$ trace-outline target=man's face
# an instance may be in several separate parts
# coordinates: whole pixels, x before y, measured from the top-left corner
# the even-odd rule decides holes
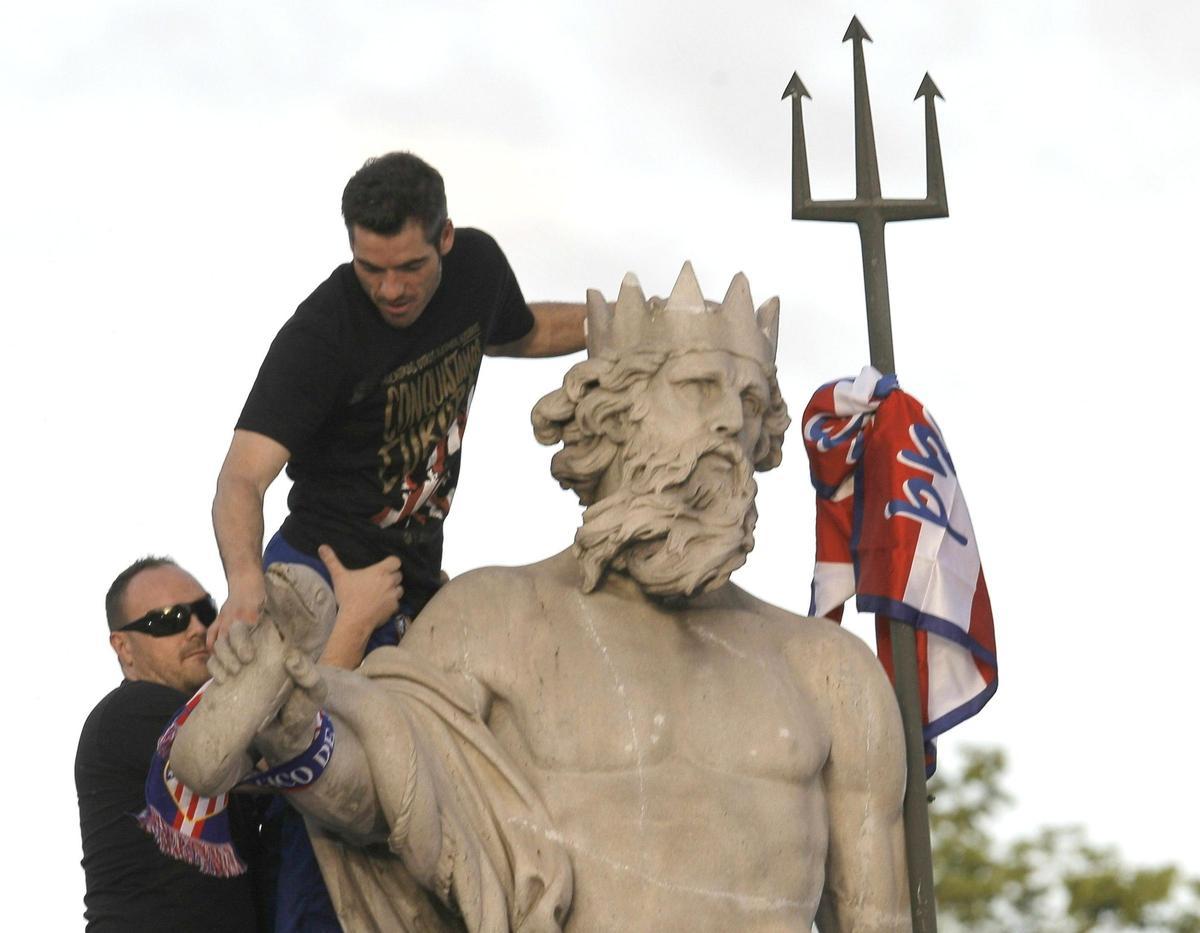
[[[136,631],[110,633],[110,642],[120,658],[127,679],[161,684],[191,694],[209,678],[206,665],[209,655],[205,645],[206,629],[194,614],[187,629],[175,635],[156,637]],[[152,610],[201,599],[206,591],[191,575],[177,566],[165,565],[142,571],[129,582],[123,601],[123,615],[126,622],[136,620]]]
[[[403,329],[415,323],[428,305],[441,281],[442,258],[453,245],[454,230],[448,219],[434,243],[430,243],[420,222],[410,219],[397,234],[389,236],[378,234],[354,224],[351,230],[353,268],[360,283],[388,325]]]
[[[763,429],[763,421],[770,399],[770,391],[766,375],[759,363],[722,351],[697,351],[669,358],[651,379],[647,387],[646,410],[640,421],[640,427],[659,438],[679,440],[716,435],[737,442],[752,463]]]

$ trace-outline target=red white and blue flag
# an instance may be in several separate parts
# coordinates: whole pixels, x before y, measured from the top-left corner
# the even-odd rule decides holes
[[[876,613],[877,651],[886,671],[894,680],[888,619],[897,619],[916,628],[919,682],[928,773],[933,774],[936,736],[980,711],[997,689],[996,652],[992,613],[973,529],[952,461],[936,422],[921,403],[898,388],[897,378],[866,366],[856,379],[846,378],[826,384],[815,393],[804,413],[804,440],[817,497],[816,556],[810,613],[840,621],[844,601],[855,595],[858,610]]]

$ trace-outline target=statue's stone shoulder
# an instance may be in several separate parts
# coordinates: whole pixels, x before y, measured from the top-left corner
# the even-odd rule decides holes
[[[893,697],[886,673],[873,649],[859,636],[826,618],[803,616],[767,603],[741,589],[730,586],[742,610],[762,618],[772,638],[776,640],[796,677],[815,695],[828,697],[844,688],[859,690],[870,703],[892,704]]]
[[[512,659],[528,655],[540,638],[547,638],[547,610],[578,594],[578,569],[568,552],[538,563],[519,567],[487,567],[473,570],[452,579],[435,595],[404,636],[403,648],[446,672],[465,674],[489,687],[508,680]]]

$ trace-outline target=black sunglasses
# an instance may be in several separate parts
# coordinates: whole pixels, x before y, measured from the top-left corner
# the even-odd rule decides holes
[[[190,603],[182,603],[167,607],[153,610],[121,627],[118,631],[136,631],[155,637],[164,637],[174,635],[186,630],[194,613],[205,628],[210,626],[216,618],[218,613],[216,603],[210,595],[206,595]]]

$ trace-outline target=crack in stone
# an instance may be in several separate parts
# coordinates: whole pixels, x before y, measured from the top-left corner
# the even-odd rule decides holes
[[[643,753],[637,730],[632,708],[626,699],[626,690],[607,648],[603,643],[593,623],[589,609],[581,596],[577,594],[576,600],[580,610],[580,616],[588,634],[599,650],[603,664],[608,671],[616,688],[616,694],[620,697],[628,723],[635,760],[638,789],[639,808],[638,821],[639,834],[644,835],[647,806],[647,799],[645,785]]]

